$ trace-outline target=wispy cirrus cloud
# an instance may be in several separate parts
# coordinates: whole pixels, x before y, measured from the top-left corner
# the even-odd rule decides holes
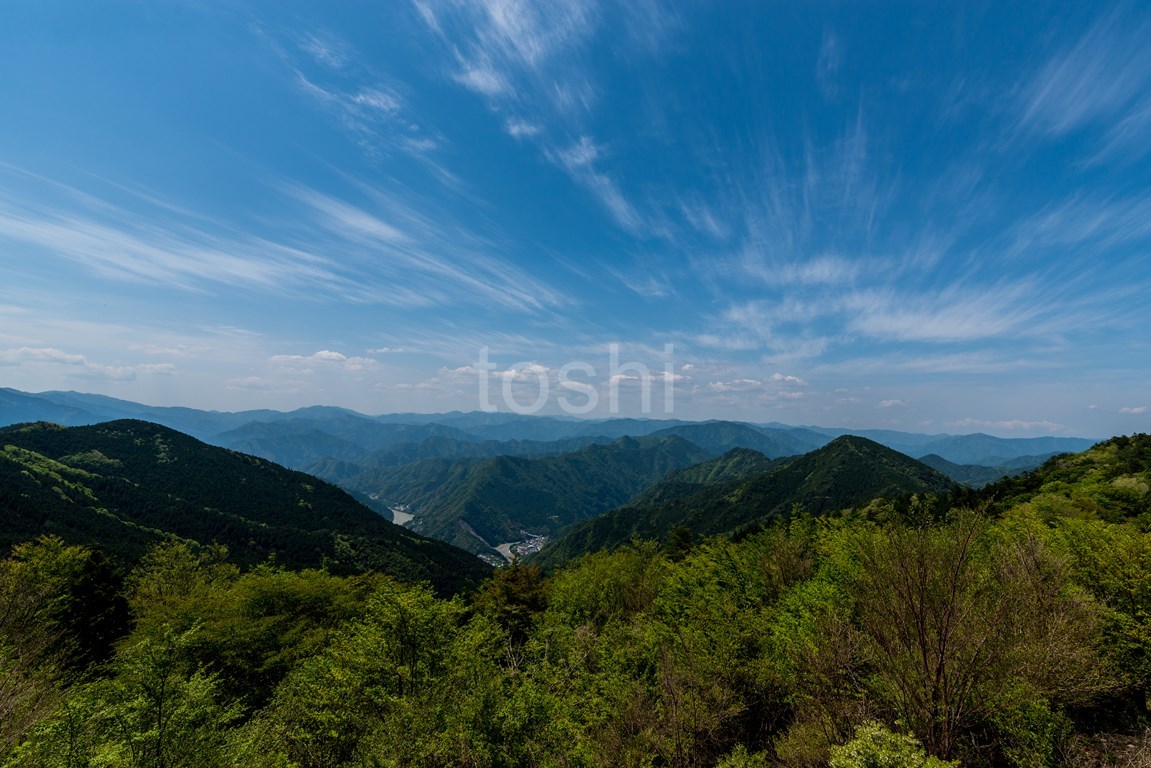
[[[0,240],[37,250],[41,254],[77,263],[102,276],[142,283],[163,284],[186,290],[202,290],[205,284],[241,284],[281,293],[292,293],[307,284],[335,287],[341,282],[328,258],[219,227],[208,229],[191,224],[140,217],[139,212],[103,202],[93,205],[87,196],[75,195],[68,201],[39,202],[0,196]]]
[[[603,149],[587,136],[582,136],[578,141],[568,146],[548,153],[551,158],[577,183],[593,195],[610,215],[619,227],[635,235],[641,235],[645,229],[645,225],[639,213],[624,195],[615,180],[597,167],[604,154]]]
[[[305,33],[299,40],[298,44],[300,49],[311,56],[315,61],[329,68],[336,70],[345,69],[356,56],[356,53],[347,41],[327,30],[316,30]]]
[[[1098,250],[1151,241],[1151,198],[1145,195],[1123,198],[1106,198],[1076,194],[1068,199],[1050,203],[1035,214],[1022,220],[1013,227],[1015,239],[1012,250],[1018,254],[1033,249],[1069,248]]]
[[[907,243],[906,226],[894,205],[901,190],[898,178],[875,163],[863,109],[833,138],[819,143],[813,135],[806,135],[802,150],[785,150],[769,135],[760,139],[752,155],[755,159],[741,167],[724,168],[709,195],[697,193],[685,219],[690,228],[722,242],[735,242],[733,247],[718,250],[714,244],[699,249],[695,267],[701,274],[712,275],[722,283],[746,284],[749,280],[775,287],[792,284],[849,283],[861,270],[896,272],[905,266],[890,257],[899,251],[914,255]],[[888,254],[870,259],[860,252],[861,244],[874,243]],[[713,211],[723,211],[723,224],[716,220]],[[682,226],[675,239],[686,238]]]
[[[0,350],[0,367],[31,367],[54,366],[62,368],[64,376],[87,379],[100,379],[112,381],[133,381],[140,375],[170,375],[176,372],[176,367],[169,363],[142,363],[131,365],[109,365],[90,361],[87,356],[68,352],[53,347],[21,347],[16,349]]]
[[[455,183],[455,179],[429,155],[445,141],[442,134],[415,117],[403,94],[408,88],[395,78],[376,71],[365,56],[343,37],[328,29],[288,32],[258,26],[261,38],[282,61],[300,92],[339,123],[366,156],[375,159],[398,153],[413,157],[435,169],[442,178]]]
[[[1145,43],[1151,36],[1151,20],[1135,7],[1124,4],[1114,7],[1097,19],[1073,46],[1050,56],[1034,74],[1017,89],[1020,125],[1025,130],[1055,138],[1088,128],[1097,129],[1100,135],[1099,151],[1101,157],[1123,152],[1141,154],[1148,151],[1145,136],[1139,129],[1151,122],[1151,50]]]
[[[356,205],[299,185],[288,187],[286,191],[304,205],[309,219],[316,225],[314,233],[343,242],[345,257],[352,257],[377,277],[380,287],[374,300],[389,304],[388,293],[400,292],[404,303],[429,305],[461,301],[461,297],[472,296],[488,304],[529,311],[568,303],[568,297],[496,254],[509,245],[452,223],[452,216],[430,205],[420,207],[390,191],[366,186],[367,204]],[[383,283],[380,279],[388,277],[397,279]]]
[[[825,29],[816,64],[815,79],[820,91],[825,99],[833,100],[839,96],[839,87],[836,79],[839,71],[843,64],[844,54],[842,40],[830,29]]]
[[[508,243],[470,230],[438,205],[417,205],[395,192],[360,186],[361,202],[357,204],[298,185],[282,184],[271,192],[280,194],[284,219],[270,224],[267,236],[204,216],[178,214],[175,207],[157,212],[147,200],[129,207],[64,185],[22,184],[19,192],[0,188],[0,240],[53,259],[77,264],[100,277],[194,292],[216,292],[244,288],[317,302],[337,300],[405,307],[472,304],[528,313],[568,302],[568,298],[499,255]]]
[[[295,78],[302,91],[322,107],[330,111],[348,131],[362,150],[371,158],[398,151],[425,161],[427,153],[438,148],[443,139],[439,132],[430,132],[413,121],[405,114],[403,102],[397,91],[381,84],[370,86],[355,85],[350,87],[333,84],[322,85],[296,69]]]
[[[641,212],[591,131],[580,128],[591,122],[598,95],[587,53],[601,31],[604,17],[619,18],[625,28],[636,31],[632,39],[652,48],[675,26],[675,14],[647,0],[616,4],[584,0],[539,3],[522,0],[415,0],[417,11],[430,31],[439,39],[447,56],[445,76],[483,98],[499,118],[506,133],[521,142],[528,142],[595,200],[618,227],[635,236],[650,235],[650,217]]]
[[[882,340],[907,341],[952,342],[993,338],[1005,338],[1021,334],[1032,335],[1050,334],[1064,325],[1058,321],[1058,312],[1035,300],[1037,287],[1029,280],[981,289],[972,289],[954,285],[939,293],[912,294],[906,291],[868,291],[851,294],[844,299],[848,330]]]
[[[454,54],[455,62],[449,76],[486,97],[502,96],[517,97],[524,86],[546,91],[545,82],[557,83],[559,75],[548,71],[556,59],[571,52],[594,31],[597,21],[596,4],[585,0],[565,2],[529,2],[525,0],[416,0],[415,7],[428,27],[447,42]]]

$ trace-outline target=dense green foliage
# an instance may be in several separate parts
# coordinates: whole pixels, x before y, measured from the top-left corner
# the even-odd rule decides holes
[[[864,438],[844,436],[809,454],[762,464],[745,452],[733,452],[713,462],[669,478],[623,507],[573,527],[538,556],[538,562],[551,568],[588,552],[618,546],[634,538],[664,539],[677,527],[706,535],[737,532],[792,513],[822,514],[851,508],[879,497],[902,496],[917,493],[941,493],[950,489],[953,483],[944,475],[911,458]]]
[[[107,568],[93,551],[49,537],[19,546],[0,566],[0,763],[8,768],[61,766],[349,768],[353,766],[674,768],[1036,766],[1135,765],[1113,746],[1147,729],[1151,671],[1151,436],[1113,439],[1081,455],[1055,458],[1034,473],[992,486],[973,510],[922,497],[883,515],[790,516],[734,540],[716,537],[673,547],[642,541],[587,556],[547,577],[532,566],[500,568],[474,592],[443,599],[425,585],[403,584],[388,576],[233,564],[222,547],[160,543],[123,576]],[[84,642],[96,626],[107,642]]]
[[[140,421],[117,421],[94,426],[66,428],[42,423],[0,429],[0,508],[6,516],[0,530],[0,546],[8,547],[45,533],[56,534],[67,543],[99,545],[106,553],[131,563],[151,546],[162,541],[218,542],[228,547],[234,560],[248,565],[274,558],[289,567],[325,567],[346,573],[368,569],[384,570],[406,580],[430,580],[443,590],[456,590],[483,577],[486,566],[464,552],[393,525],[330,484],[263,460],[207,445],[173,430]]]

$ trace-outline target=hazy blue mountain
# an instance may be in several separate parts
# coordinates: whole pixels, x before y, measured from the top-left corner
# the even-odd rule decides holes
[[[473,436],[448,426],[433,423],[419,425],[384,423],[350,412],[333,411],[317,416],[308,414],[272,421],[256,421],[217,435],[212,441],[222,446],[264,457],[295,469],[306,470],[326,458],[362,464],[374,453],[400,445],[422,441],[431,437],[442,437],[461,442],[475,441]]]
[[[280,412],[269,410],[254,410],[238,412],[221,412],[179,407],[166,407],[150,406],[107,396],[66,391],[51,391],[30,395],[48,403],[81,410],[91,415],[91,419],[80,422],[66,422],[46,417],[40,419],[65,424],[91,424],[122,419],[140,419],[164,425],[202,439],[209,439],[222,432],[253,421],[270,420],[286,415]],[[21,423],[14,420],[2,419],[6,423]]]
[[[95,544],[123,560],[135,560],[154,542],[182,539],[225,544],[236,562],[254,564],[272,557],[290,567],[327,567],[340,573],[376,569],[414,580],[428,579],[444,590],[454,590],[483,576],[486,568],[471,555],[389,523],[333,485],[258,458],[209,445],[166,427],[136,420],[121,420],[90,426],[68,427],[42,423],[0,428],[0,544],[6,547],[51,532],[71,543]]]
[[[327,461],[345,462],[357,466],[370,455],[368,450],[357,444],[316,428],[310,421],[301,420],[297,422],[253,422],[218,436],[215,442],[227,448],[260,457],[299,471],[309,471],[320,462]]]
[[[992,459],[995,463],[987,466],[979,465],[957,464],[934,454],[920,457],[920,461],[943,473],[956,482],[975,488],[981,488],[1000,479],[1036,468],[1058,453],[1028,456],[1011,459]]]
[[[512,414],[513,418],[462,419],[446,422],[485,440],[507,441],[512,440],[526,440],[546,442],[578,437],[601,436],[615,439],[624,436],[645,436],[669,427],[696,423],[678,420],[638,419],[633,418],[591,419],[560,418],[552,416],[521,416]],[[510,416],[507,414],[482,414],[486,416]]]
[[[765,427],[755,427],[742,423],[726,421],[708,421],[710,422],[682,424],[662,429],[652,433],[656,436],[665,435],[677,435],[709,451],[714,455],[719,455],[734,448],[745,448],[757,451],[771,458],[799,455],[810,451],[827,442],[826,440],[806,441],[789,430]]]
[[[96,423],[102,420],[100,416],[78,407],[62,403],[57,403],[39,396],[7,388],[0,388],[0,425],[40,421],[47,421],[65,425],[80,425]]]
[[[1024,438],[997,438],[982,434],[960,435],[907,433],[890,430],[850,430],[812,426],[796,427],[778,423],[690,422],[673,419],[582,419],[569,416],[530,416],[511,413],[461,412],[370,416],[331,406],[314,406],[287,412],[256,410],[231,413],[175,407],[155,407],[105,396],[73,392],[30,393],[0,389],[0,425],[40,419],[74,426],[131,417],[162,424],[212,443],[277,458],[298,469],[320,466],[326,458],[345,462],[353,453],[330,438],[356,445],[368,454],[406,444],[417,444],[431,437],[451,438],[459,442],[551,443],[582,438],[590,441],[654,434],[689,434],[717,455],[731,446],[749,447],[776,456],[808,451],[846,433],[862,436],[912,456],[936,455],[955,464],[1003,466],[1018,458],[1061,452],[1082,451],[1094,440],[1062,437]],[[488,449],[468,452],[448,447],[444,455],[483,455]],[[752,437],[744,429],[757,430],[775,441],[768,443]],[[713,424],[728,424],[729,435],[715,435]],[[328,435],[309,450],[304,443],[319,437],[316,432]],[[526,450],[507,452],[522,455],[542,455]],[[259,424],[288,424],[277,428],[255,427]],[[325,454],[325,444],[330,445],[334,453]]]
[[[990,465],[995,462],[1045,454],[1066,453],[1077,453],[1089,449],[1096,441],[1083,438],[1069,437],[1001,438],[979,433],[973,434],[941,437],[922,446],[917,455],[935,454],[949,461],[960,464]]]

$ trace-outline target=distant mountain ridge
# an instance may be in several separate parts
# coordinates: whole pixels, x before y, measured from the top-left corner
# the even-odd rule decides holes
[[[643,436],[659,432],[673,434],[691,433],[689,439],[718,455],[733,447],[751,448],[773,456],[796,455],[813,450],[844,434],[857,434],[917,458],[933,453],[953,463],[997,466],[1015,458],[1060,452],[1077,452],[1088,449],[1096,441],[1078,437],[1000,438],[987,435],[932,435],[884,430],[855,430],[721,421],[692,422],[670,419],[590,419],[498,413],[392,414],[369,416],[332,406],[313,406],[290,412],[255,410],[230,413],[187,408],[150,406],[105,396],[71,392],[30,393],[0,388],[0,425],[43,420],[68,425],[86,425],[130,417],[161,424],[217,445],[262,455],[301,471],[329,459],[346,461],[355,452],[347,443],[357,446],[365,457],[385,448],[422,442],[430,436],[450,437],[458,443],[524,441],[542,443],[578,439],[610,440],[625,436]],[[321,451],[307,448],[307,443],[329,440],[338,455],[319,455]],[[446,446],[442,458],[463,458]],[[254,424],[279,424],[276,428],[255,429]],[[403,424],[411,431],[401,440],[404,430],[394,429]]]
[[[878,498],[920,493],[944,493],[955,486],[947,476],[908,456],[870,440],[855,436],[841,436],[815,451],[796,457],[771,462],[765,470],[719,483],[685,483],[675,474],[623,507],[573,527],[539,554],[538,561],[550,566],[566,562],[582,554],[621,545],[633,538],[661,539],[680,526],[699,536],[729,533],[788,515],[795,510],[815,515],[854,507]],[[745,460],[745,456],[730,457]]]
[[[1040,466],[1053,456],[1060,455],[1061,451],[1037,456],[1026,456],[1010,459],[1003,459],[996,457],[985,459],[990,465],[974,465],[951,462],[935,454],[920,457],[920,461],[941,472],[957,482],[975,488],[980,488],[1003,478],[1022,473]]]

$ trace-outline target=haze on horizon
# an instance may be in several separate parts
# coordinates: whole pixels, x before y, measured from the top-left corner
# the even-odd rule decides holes
[[[1151,14],[1137,3],[917,4],[662,4],[651,1],[420,0],[332,6],[244,0],[77,3],[16,1],[0,5],[0,194],[0,385],[27,391],[79,390],[153,404],[228,410],[334,404],[367,413],[478,411],[481,375],[498,406],[504,383],[525,403],[548,380],[547,413],[556,413],[561,371],[595,389],[598,406],[587,416],[608,417],[611,387],[618,386],[620,416],[641,416],[638,365],[652,372],[652,417],[705,418],[951,433],[1108,435],[1151,431],[1151,349],[1146,298],[1151,281]]]

